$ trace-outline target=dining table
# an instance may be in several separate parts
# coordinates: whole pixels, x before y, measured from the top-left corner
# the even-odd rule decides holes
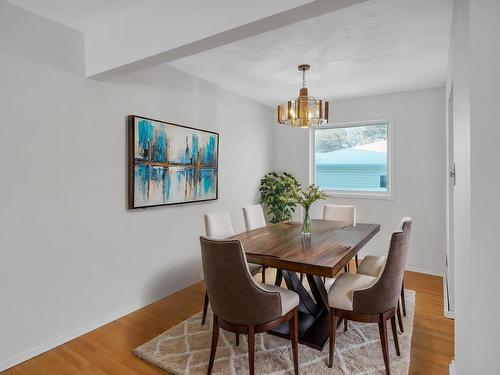
[[[321,220],[312,220],[312,232],[310,236],[302,236],[302,223],[293,221],[281,222],[235,235],[230,238],[240,240],[245,251],[248,262],[259,264],[263,266],[277,269],[275,284],[280,286],[284,280],[286,287],[299,295],[299,342],[315,349],[322,350],[329,337],[329,315],[328,292],[325,285],[324,278],[332,278],[339,273],[369,240],[381,229],[379,224],[360,223],[352,224],[345,222]],[[267,333],[285,338],[289,338],[288,324],[284,324]],[[307,286],[301,281],[300,274],[306,275]]]

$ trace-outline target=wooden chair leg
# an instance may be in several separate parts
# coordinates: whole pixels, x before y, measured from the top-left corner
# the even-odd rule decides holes
[[[359,263],[358,258],[358,254],[355,255],[355,259],[356,271],[358,269],[358,265]]]
[[[405,300],[404,285],[404,278],[403,280],[401,290],[401,301],[403,313],[403,314],[406,318],[406,304]]]
[[[249,375],[254,375],[254,352],[255,348],[254,343],[254,326],[248,326],[248,349],[249,369]]]
[[[399,326],[399,330],[400,328],[401,333],[404,333],[404,328],[402,319],[400,305],[398,300],[397,310],[397,312],[396,310]]]
[[[202,318],[201,325],[204,325],[206,321],[206,319],[208,307],[209,301],[208,294],[206,291],[204,299],[204,304]]]
[[[380,314],[379,317],[379,321],[378,323],[381,343],[384,360],[386,372],[386,375],[390,375],[390,365],[389,360],[388,345],[387,328],[386,321],[384,315],[385,314]]]
[[[290,339],[291,339],[293,357],[294,371],[294,375],[298,375],[298,313],[296,308],[295,307],[293,317],[290,319],[289,324]]]
[[[239,338],[239,333],[235,333],[235,336],[236,346],[239,346],[240,341]]]
[[[347,273],[349,272],[349,268],[348,265],[345,265],[344,268],[344,272]]]
[[[304,277],[304,275],[301,271],[300,276],[300,282],[302,282]]]
[[[344,318],[344,332],[347,332],[348,328],[348,320]]]
[[[396,318],[394,315],[391,319],[391,326],[393,337],[394,342],[397,356],[400,356],[400,349],[398,339],[398,337],[396,325]]]
[[[333,364],[334,350],[335,347],[336,333],[337,326],[336,317],[334,313],[334,309],[330,307],[330,329],[329,350],[329,357],[328,368],[332,368]]]
[[[213,323],[212,338],[210,356],[207,374],[210,375],[212,371],[215,356],[216,352],[219,333],[219,329],[218,320],[217,316],[214,315],[213,319]]]
[[[265,273],[266,267],[262,267],[262,284],[263,282],[265,285],[266,280],[266,276],[265,278],[266,274]]]

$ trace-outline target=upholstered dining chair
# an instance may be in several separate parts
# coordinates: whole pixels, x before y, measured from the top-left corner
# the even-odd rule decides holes
[[[251,206],[243,207],[242,209],[243,213],[246,231],[250,231],[256,229],[264,227],[267,225],[262,207],[259,205],[253,205]],[[265,283],[266,281],[265,277],[266,267],[262,266],[262,282]]]
[[[204,215],[206,236],[215,239],[225,239],[235,234],[232,224],[230,216],[228,211],[220,211],[216,212],[210,213]],[[204,299],[204,304],[201,325],[205,324],[209,301],[208,293],[206,291]],[[262,271],[262,266],[251,263],[248,266],[252,275],[256,275]]]
[[[356,207],[351,205],[341,205],[325,204],[323,210],[323,220],[336,221],[341,221],[346,222],[352,225],[356,225]],[[358,266],[358,254],[356,254],[355,259],[356,269]],[[348,265],[345,268],[346,273],[349,269]]]
[[[400,355],[395,315],[405,268],[412,223],[411,219],[405,218],[401,230],[393,232],[385,265],[379,276],[375,277],[360,274],[344,273],[336,279],[329,292],[328,297],[330,308],[331,329],[330,334],[329,357],[328,366],[332,368],[337,326],[336,321],[337,317],[360,322],[373,323],[378,323],[386,374],[390,374],[390,368],[388,348],[387,322],[390,318],[396,353]]]
[[[385,265],[386,260],[386,256],[375,256],[369,255],[364,258],[359,265],[357,269],[357,273],[365,275],[374,277],[378,277],[383,269]],[[401,289],[401,303],[403,315],[406,317],[406,305],[404,287],[404,276],[403,278]],[[398,307],[397,311],[400,331],[404,333],[404,329],[401,316],[401,310],[398,302]],[[407,218],[402,218],[400,225],[401,230],[404,223]]]
[[[258,283],[252,278],[240,240],[215,240],[200,236],[203,269],[208,293],[211,302],[213,313],[212,339],[208,370],[208,374],[211,374],[217,347],[219,328],[236,333],[236,345],[239,345],[239,334],[248,334],[248,342],[249,375],[254,375],[254,334],[270,330],[288,320],[289,324],[293,358],[294,372],[298,375],[298,313],[299,297],[297,293],[277,286]]]
[[[245,223],[246,230],[248,231],[267,226],[263,210],[261,205],[253,205],[251,206],[245,207],[242,209]]]

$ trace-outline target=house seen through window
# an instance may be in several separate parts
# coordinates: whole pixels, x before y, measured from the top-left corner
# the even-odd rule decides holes
[[[341,127],[331,127],[315,129],[313,133],[314,139],[314,183],[324,190],[335,191],[341,191],[357,193],[388,193],[390,180],[388,173],[388,147],[389,123],[375,123]]]

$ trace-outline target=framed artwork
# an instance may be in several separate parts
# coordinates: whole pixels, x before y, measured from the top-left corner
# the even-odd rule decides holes
[[[219,137],[218,133],[170,123],[139,116],[131,115],[128,119],[129,189],[129,208],[131,209],[214,200],[218,198],[218,155]]]

